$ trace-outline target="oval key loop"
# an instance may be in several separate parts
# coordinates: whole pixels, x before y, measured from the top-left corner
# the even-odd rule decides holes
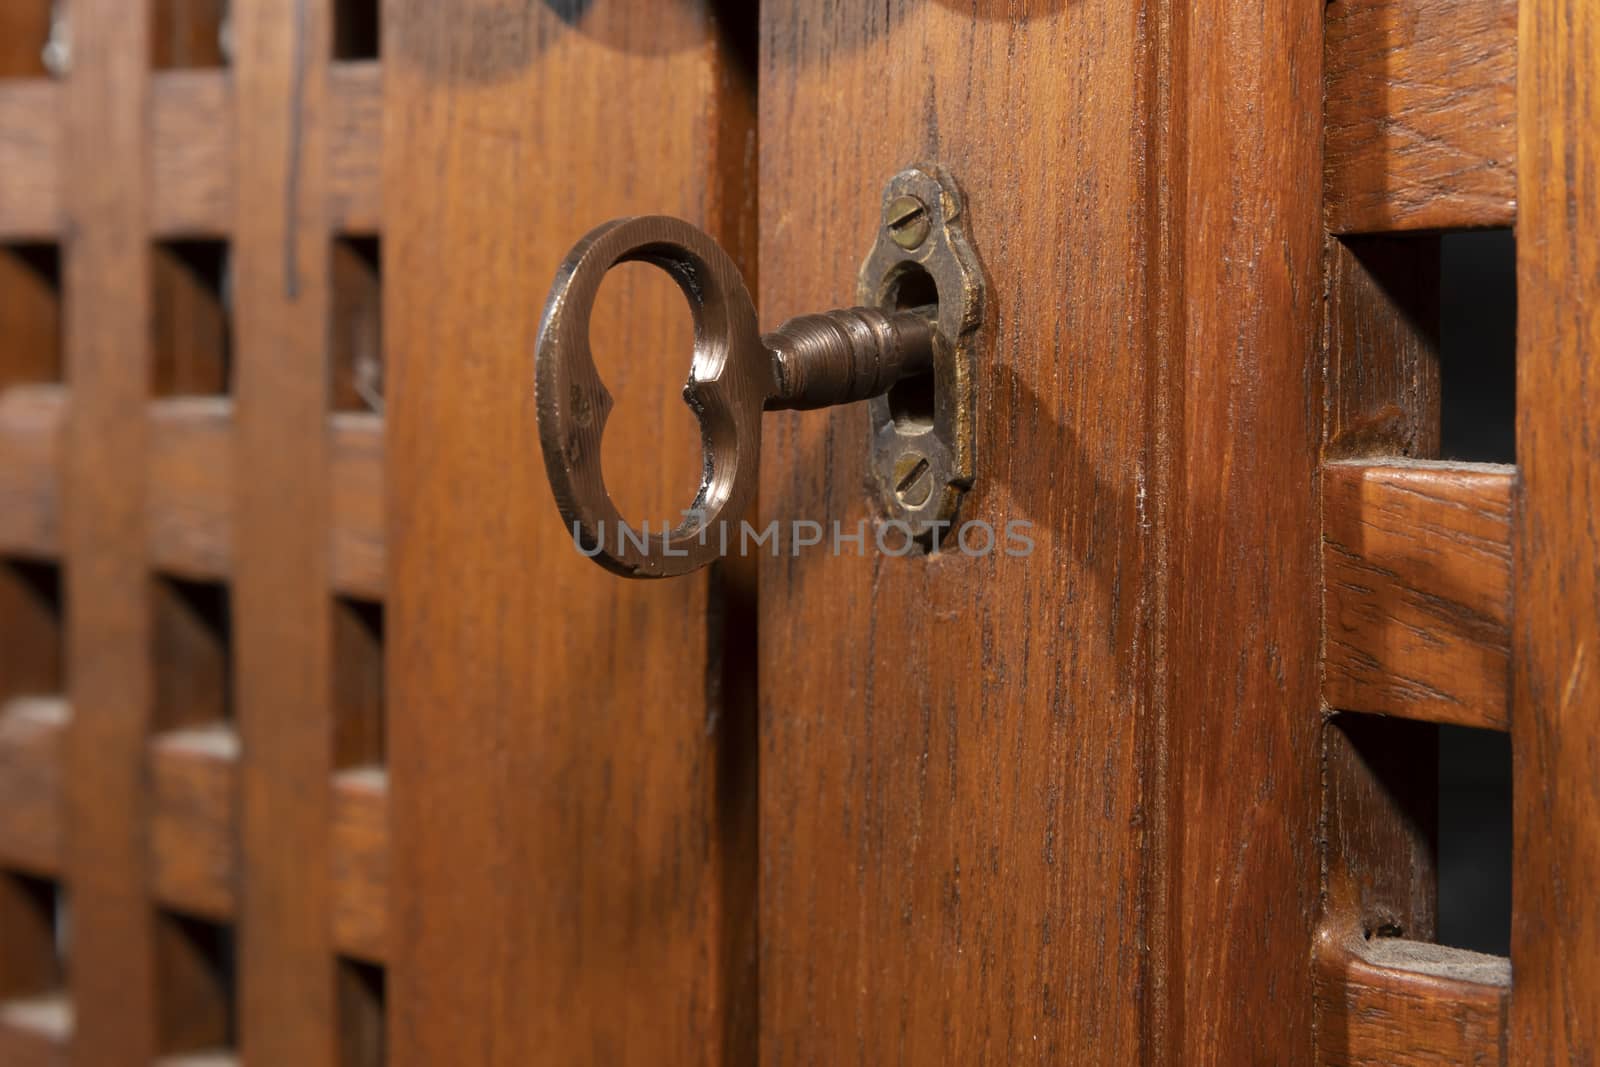
[[[717,523],[742,517],[754,491],[759,459],[759,420],[766,398],[774,391],[772,364],[760,342],[753,303],[734,263],[710,237],[683,220],[662,216],[617,219],[592,230],[563,261],[549,297],[538,340],[535,376],[537,416],[547,473],[563,518],[578,544],[608,570],[634,577],[667,577],[689,572],[718,557]],[[601,282],[613,265],[644,260],[665,269],[677,282],[691,305],[696,343],[684,396],[701,423],[704,459],[700,490],[689,509],[696,518],[646,538],[626,525],[603,484],[600,442],[613,402],[596,370],[589,342],[589,320]]]
[[[937,306],[908,311],[858,307],[793,318],[764,338],[758,332],[754,305],[734,263],[712,238],[687,222],[662,215],[617,219],[593,230],[569,253],[556,275],[539,332],[535,362],[535,401],[546,470],[562,517],[580,549],[602,566],[624,576],[642,578],[679,576],[716,560],[739,535],[759,474],[760,418],[764,408],[818,408],[881,396],[902,379],[922,374],[957,385],[970,381],[955,353],[976,325],[976,312],[940,316]],[[687,520],[670,530],[633,529],[625,523],[604,486],[600,444],[613,402],[595,367],[589,340],[590,317],[601,282],[610,268],[628,261],[647,261],[671,274],[690,303],[696,340],[683,396],[700,422],[703,453],[702,479]],[[913,243],[887,222],[880,244],[892,237],[898,252],[869,257],[869,268],[888,272],[882,280],[864,279],[875,293],[905,267],[943,249],[967,249],[944,235],[959,219],[959,198],[941,170],[912,168],[894,182],[932,182],[927,222]],[[917,455],[940,457],[949,450],[928,430],[913,441]],[[933,500],[922,509],[949,518],[959,493]],[[962,284],[960,308],[976,308],[976,286]],[[947,318],[959,327],[961,337],[945,338],[937,324]],[[904,497],[906,480],[925,475],[928,460],[895,483]],[[949,484],[962,489],[971,479],[949,475]],[[894,220],[906,215],[899,196]]]

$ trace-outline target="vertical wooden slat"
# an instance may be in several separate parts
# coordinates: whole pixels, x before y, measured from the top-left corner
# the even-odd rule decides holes
[[[1205,0],[1183,7],[1183,186],[1175,223],[1182,236],[1182,358],[1169,428],[1175,473],[1154,504],[1158,523],[1170,523],[1168,687],[1174,1017],[1181,1021],[1170,1056],[1173,1064],[1231,1063],[1258,1057],[1305,1064],[1312,1053],[1311,937],[1318,904],[1319,714],[1319,543],[1315,489],[1323,394],[1320,352],[1323,239],[1317,192],[1321,167],[1322,5]]]
[[[150,262],[144,233],[148,24],[147,0],[73,0],[70,10],[74,71],[66,86],[64,203],[70,229],[65,253],[66,361],[71,398],[66,440],[65,547],[69,637],[69,694],[74,711],[68,742],[67,872],[73,900],[73,950],[69,976],[76,1020],[74,1063],[147,1063],[156,1052],[153,917],[146,896],[141,775],[152,688],[149,642],[149,585],[143,561],[145,410],[150,378],[149,319]]]
[[[1514,539],[1512,682],[1513,821],[1515,840],[1511,952],[1514,980],[1510,1015],[1509,1060],[1520,1065],[1595,1062],[1600,1056],[1600,834],[1600,491],[1600,188],[1600,6],[1568,0],[1521,0],[1518,37],[1517,458],[1521,478]]]
[[[241,741],[240,1049],[246,1062],[327,1067],[334,1061],[336,1010],[329,838],[333,741],[330,665],[332,603],[328,594],[326,333],[328,253],[324,213],[324,131],[330,19],[327,0],[239,0],[233,6],[238,144],[235,280],[237,334],[235,511],[236,711]]]
[[[544,298],[562,255],[588,228],[617,214],[678,213],[728,240],[744,175],[718,168],[752,159],[751,128],[722,122],[728,94],[744,93],[708,3],[606,0],[580,5],[398,1],[385,8],[385,342],[388,350],[389,712],[394,841],[390,1056],[400,1066],[461,1062],[506,1067],[535,1063],[745,1064],[751,1062],[753,842],[747,831],[754,753],[739,746],[752,721],[721,689],[720,596],[707,573],[656,584],[622,582],[577,556],[548,493],[531,402],[532,346]],[[632,357],[634,375],[606,431],[624,485],[649,489],[676,514],[661,456],[682,454],[696,432],[677,394],[691,351],[680,294],[626,283],[596,317],[597,348]]]

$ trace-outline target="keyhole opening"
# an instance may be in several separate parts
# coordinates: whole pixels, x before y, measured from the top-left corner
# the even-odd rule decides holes
[[[931,431],[934,423],[936,397],[935,374],[931,370],[902,380],[890,388],[886,397],[892,418],[902,431],[918,432]],[[885,303],[887,307],[897,311],[916,311],[933,320],[937,320],[939,301],[937,285],[927,270],[915,263],[905,263],[890,277]]]
[[[599,287],[589,325],[590,347],[598,373],[614,400],[601,443],[601,464],[607,490],[619,514],[637,531],[647,522],[652,538],[683,523],[683,513],[696,499],[704,472],[701,431],[698,419],[681,396],[693,358],[695,332],[692,312],[678,283],[664,270],[643,260],[620,263],[608,272]]]

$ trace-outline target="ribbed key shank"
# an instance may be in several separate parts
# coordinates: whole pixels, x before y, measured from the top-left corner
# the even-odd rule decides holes
[[[795,317],[761,338],[773,359],[778,394],[767,401],[768,409],[815,409],[863,400],[882,394],[900,380],[932,369],[935,332],[929,320],[919,313],[910,311],[887,313],[874,308],[858,307]]]

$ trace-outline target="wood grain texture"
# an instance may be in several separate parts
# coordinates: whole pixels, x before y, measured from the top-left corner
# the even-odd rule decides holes
[[[1600,667],[1595,661],[1600,647],[1600,435],[1600,386],[1593,373],[1600,362],[1600,7],[1557,0],[1520,0],[1518,33],[1519,205],[1517,236],[1517,397],[1516,452],[1520,477],[1515,535],[1512,712],[1514,870],[1511,954],[1516,981],[1510,1012],[1510,1062],[1519,1065],[1600,1062],[1600,910],[1593,887],[1600,885]]]
[[[752,719],[722,685],[722,597],[708,573],[657,584],[620,582],[576,554],[547,491],[532,405],[525,402],[541,305],[562,256],[591,227],[614,216],[655,211],[679,215],[732,242],[749,175],[725,166],[753,164],[753,133],[723,112],[752,91],[707,3],[603,0],[568,10],[545,4],[482,7],[401,0],[384,9],[384,175],[389,537],[389,764],[394,805],[390,1060],[400,1067],[469,1059],[489,1067],[534,1063],[754,1063],[754,876]],[[622,285],[612,313],[594,316],[595,346],[633,364],[608,432],[633,459],[618,471],[621,486],[654,491],[653,520],[689,502],[669,495],[667,456],[683,456],[697,433],[678,395],[692,345],[680,293]]]
[[[1325,57],[1327,89],[1324,172],[1324,209],[1329,230],[1347,233],[1510,226],[1516,217],[1517,88],[1517,0],[1333,0],[1326,7]]]
[[[1440,438],[1440,244],[1437,236],[1413,235],[1404,237],[1364,236],[1327,240],[1327,392],[1322,451],[1323,459],[1380,455],[1425,459],[1437,456]]]
[[[224,397],[176,397],[157,400],[148,407],[145,539],[151,568],[192,580],[224,580],[232,574],[235,553],[232,484],[235,444],[232,401]],[[26,386],[0,393],[0,551],[29,556],[54,556],[60,549],[57,473],[66,413],[65,393],[59,386]],[[383,424],[376,416],[349,413],[332,416],[328,425],[330,589],[350,596],[375,600],[383,597],[386,548],[383,512]]]
[[[149,407],[147,509],[148,560],[153,568],[180,577],[201,580],[225,578],[232,573],[234,549],[232,491],[234,464],[233,403],[227,397],[183,397],[161,399]]]
[[[328,429],[331,467],[328,478],[330,498],[326,509],[331,519],[330,576],[333,588],[347,595],[370,600],[382,599],[386,588],[386,556],[384,457],[384,421],[378,416],[342,412],[331,417]]]
[[[1390,938],[1328,937],[1319,942],[1315,967],[1319,1026],[1318,1064],[1327,1067],[1431,1067],[1440,1063],[1467,1067],[1497,1067],[1505,1062],[1505,1014],[1510,992],[1511,968],[1505,959],[1432,944]]]
[[[227,923],[237,918],[240,884],[238,833],[238,737],[224,723],[156,735],[149,744],[151,894],[167,908]],[[347,956],[376,961],[386,960],[388,941],[388,803],[386,775],[376,768],[353,768],[335,775],[331,784],[331,928],[335,948]]]
[[[144,742],[152,706],[149,586],[144,560],[146,402],[151,380],[150,256],[145,233],[150,5],[144,0],[73,0],[69,14],[75,73],[64,83],[65,129],[61,160],[62,203],[74,237],[65,259],[67,381],[72,395],[65,435],[64,549],[70,648],[94,652],[73,657],[67,689],[73,712],[67,743],[66,879],[72,891],[73,957],[68,977],[75,1018],[71,1054],[77,1063],[150,1062],[158,1051],[154,935],[148,903],[143,818]]]
[[[221,70],[164,70],[152,77],[150,130],[152,171],[149,184],[149,225],[152,232],[162,236],[217,236],[231,232],[235,205],[233,93],[231,78]]]
[[[330,6],[328,0],[238,0],[231,8],[238,57],[234,69],[238,185],[234,267],[238,357],[235,420],[236,721],[243,753],[239,768],[240,852],[238,1050],[244,1062],[334,1067],[337,1022],[332,937],[333,866],[331,850],[333,746],[327,403],[328,232],[325,212]]]
[[[232,233],[235,209],[235,106],[233,77],[221,69],[175,69],[158,71],[151,80],[149,219],[150,232],[163,237],[217,237]],[[328,220],[332,228],[347,232],[376,233],[380,222],[381,74],[377,63],[335,64],[329,73],[327,127],[328,179],[326,185]],[[0,83],[0,180],[0,236],[55,235],[54,86],[47,83],[23,86]]]
[[[12,555],[55,556],[61,549],[60,512],[61,436],[66,416],[64,388],[54,385],[16,386],[0,391],[0,550]]]
[[[1406,463],[1382,460],[1333,463],[1324,467],[1322,482],[1325,652],[1324,699],[1332,709],[1387,714],[1433,722],[1502,730],[1507,728],[1510,645],[1513,468],[1486,464]]]
[[[238,736],[228,723],[214,723],[159,734],[150,740],[147,769],[150,796],[149,839],[151,892],[166,908],[220,922],[233,917],[238,893],[236,772],[239,755]]]
[[[382,69],[376,61],[334,63],[329,71],[329,90],[327,198],[328,223],[334,230],[347,233],[375,233],[381,218],[382,132]]]
[[[0,1002],[0,1061],[11,1067],[68,1067],[72,1037],[73,1015],[70,999],[65,993],[54,993],[36,997]]]
[[[910,162],[937,159],[963,184],[971,229],[991,287],[978,363],[977,480],[960,516],[1003,531],[1008,519],[1031,522],[1032,556],[886,556],[873,546],[864,407],[765,417],[760,520],[868,523],[866,547],[761,559],[762,1062],[790,1064],[1138,1062],[1146,1053],[1140,997],[1107,1003],[1104,989],[1149,989],[1159,962],[1142,949],[1152,927],[1141,822],[1163,801],[1143,775],[1155,724],[1150,692],[1154,547],[1140,507],[1152,471],[1150,305],[1144,93],[1154,45],[1139,35],[1148,8],[1123,4],[952,5],[897,2],[832,20],[814,3],[792,0],[762,5],[762,205],[760,296],[763,324],[853,301],[858,267],[879,231],[883,183]]]
[[[1256,5],[1210,0],[1183,10],[1186,35],[1178,88],[1183,178],[1171,219],[1183,267],[1173,329],[1182,339],[1182,363],[1165,379],[1164,440],[1172,455],[1169,482],[1155,487],[1154,522],[1165,531],[1166,691],[1172,1011],[1178,1040],[1168,1046],[1173,1064],[1230,1063],[1262,1053],[1287,1064],[1310,1060],[1312,1004],[1308,960],[1319,895],[1317,884],[1320,738],[1317,596],[1320,585],[1315,484],[1325,394],[1318,295],[1323,291],[1323,234],[1311,189],[1321,171],[1322,17],[1321,5]]]
[[[0,704],[0,812],[0,864],[41,876],[59,877],[63,868],[63,832],[66,784],[63,777],[66,738],[71,712],[61,697],[15,697]]]
[[[47,238],[59,233],[61,216],[61,177],[60,166],[63,92],[56,83],[44,80],[0,80],[0,239],[9,240]]]

